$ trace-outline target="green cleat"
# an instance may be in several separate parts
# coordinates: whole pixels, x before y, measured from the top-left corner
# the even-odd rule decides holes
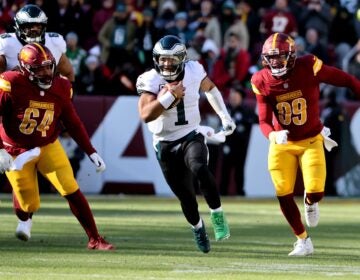
[[[227,222],[224,214],[223,211],[219,211],[221,212],[212,212],[211,215],[211,219],[214,229],[215,236],[215,240],[218,241],[226,239],[230,237],[230,231],[229,226]]]
[[[192,228],[192,229],[194,236],[195,241],[198,248],[198,249],[204,253],[208,253],[210,250],[210,242],[207,234],[206,231],[204,223],[203,222],[203,226],[201,228],[197,229]]]

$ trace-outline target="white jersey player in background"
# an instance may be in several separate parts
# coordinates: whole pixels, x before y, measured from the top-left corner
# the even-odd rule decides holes
[[[57,67],[57,71],[67,78],[72,82],[74,81],[74,70],[69,60],[66,55],[66,43],[62,35],[58,34],[59,33],[46,32],[47,21],[48,19],[44,12],[37,5],[28,4],[21,8],[16,14],[14,19],[15,23],[15,33],[5,33],[0,35],[0,72],[3,72],[7,70],[12,70],[18,66],[18,54],[20,50],[25,44],[34,42],[44,44],[52,53],[56,61]]]
[[[208,167],[208,151],[204,137],[199,131],[201,118],[199,108],[200,92],[204,92],[210,104],[220,118],[225,134],[229,135],[234,131],[235,125],[228,113],[221,95],[214,83],[210,80],[201,64],[196,61],[186,61],[186,48],[179,38],[171,35],[166,35],[156,43],[153,50],[153,56],[155,68],[140,75],[137,80],[137,90],[140,95],[138,106],[140,117],[148,126],[153,135],[154,145],[158,160],[165,178],[171,189],[180,201],[184,216],[191,226],[198,249],[205,253],[210,252],[210,244],[204,222],[199,213],[197,200],[192,178],[194,178],[199,182],[199,186],[209,207],[216,240],[222,240],[230,237],[230,231],[222,208],[219,194],[217,190],[216,182]]]
[[[48,19],[44,12],[37,5],[28,4],[21,8],[16,14],[14,18],[15,26],[15,33],[5,33],[0,35],[0,73],[4,72],[4,71],[16,69],[19,64],[18,58],[18,54],[23,46],[29,43],[37,43],[44,44],[52,53],[55,59],[57,66],[57,71],[63,76],[73,82],[75,77],[73,68],[66,55],[66,43],[62,35],[56,33],[46,32],[47,21]],[[20,209],[20,207],[15,196],[13,194],[14,209],[16,214],[19,219],[15,234],[18,238],[25,241],[29,239],[31,234],[32,220],[32,212],[30,215]]]

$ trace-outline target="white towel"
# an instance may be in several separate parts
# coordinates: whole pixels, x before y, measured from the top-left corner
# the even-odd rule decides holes
[[[326,150],[330,152],[332,149],[333,148],[338,146],[337,142],[330,138],[331,132],[329,128],[324,126],[321,132],[322,137],[323,135],[324,141],[324,146],[326,149]]]
[[[213,128],[208,126],[198,126],[200,127],[196,130],[200,133],[203,134],[207,141],[212,144],[217,144],[225,142],[226,138],[224,130],[223,132],[222,130],[216,133],[215,132]]]
[[[28,162],[32,160],[40,155],[40,149],[39,147],[35,147],[35,148],[28,150],[25,152],[18,155],[14,160],[10,170],[22,170],[23,166]]]

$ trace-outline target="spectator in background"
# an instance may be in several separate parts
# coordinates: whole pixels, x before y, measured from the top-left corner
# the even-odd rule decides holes
[[[355,76],[358,79],[360,79],[360,44],[357,44],[350,50],[344,58],[342,62],[342,69],[348,73]]]
[[[201,51],[201,57],[199,61],[204,67],[205,71],[207,72],[209,76],[213,76],[213,69],[216,62],[220,53],[220,49],[219,49],[214,41],[210,39],[206,39],[202,46]]]
[[[248,75],[248,71],[251,64],[251,57],[249,52],[242,47],[243,45],[241,39],[238,34],[230,33],[227,42],[225,42],[225,47],[221,51],[220,55],[213,68],[213,72],[211,78],[218,87],[222,94],[226,102],[228,97],[230,87],[233,82],[245,83],[245,81]]]
[[[88,50],[92,47],[98,43],[97,38],[97,31],[95,32],[93,28],[90,28],[94,25],[92,23],[95,11],[98,11],[97,5],[93,1],[89,1],[79,0],[75,8],[78,15],[77,20],[77,34],[79,37],[79,44],[83,49]]]
[[[87,55],[87,52],[78,45],[78,35],[74,32],[69,32],[66,36],[65,38],[67,47],[66,54],[73,68],[75,77],[75,81],[76,81],[84,67],[85,67],[84,62]],[[78,89],[76,87],[77,84],[76,82],[74,83],[75,87],[75,92],[76,94]]]
[[[294,38],[296,37],[298,32],[296,19],[293,14],[289,9],[288,0],[275,0],[275,2],[271,9],[266,12],[263,17],[260,26],[260,31],[263,39],[268,37],[273,33],[279,32],[280,33],[284,33],[288,34]]]
[[[247,32],[249,37],[248,50],[251,50],[253,64],[257,60],[261,51],[260,23],[261,19],[257,12],[253,7],[252,1],[248,0],[241,0],[236,7],[236,12],[242,23],[244,23],[247,28]]]
[[[76,84],[78,89],[78,94],[87,95],[106,95],[111,94],[111,90],[109,87],[110,83],[111,71],[101,62],[97,56],[93,55],[89,55],[85,60],[85,68],[80,72],[79,76],[76,80]]]
[[[12,31],[11,27],[13,20],[13,14],[11,10],[5,3],[1,3],[0,6],[0,34],[6,33]]]
[[[159,10],[158,15],[155,20],[155,24],[156,28],[163,29],[168,29],[174,26],[174,18],[177,11],[177,8],[175,2],[171,0],[166,0],[159,6]]]
[[[58,0],[54,3],[52,5],[48,4],[48,12],[49,20],[48,27],[52,32],[56,32],[64,36],[66,34],[73,31],[79,34],[81,25],[81,16],[76,8],[72,4],[70,0]]]
[[[205,2],[206,0],[205,1],[199,0],[189,0],[187,1],[178,1],[179,6],[177,7],[181,10],[183,10],[187,11],[189,23],[195,22],[200,16],[201,18],[201,8],[202,2]],[[189,28],[196,29],[196,27],[195,27],[191,27]]]
[[[328,63],[329,59],[327,49],[321,43],[319,37],[319,31],[313,28],[310,28],[306,30],[305,39],[305,51],[312,54],[316,55],[318,57],[326,63]]]
[[[244,99],[246,95],[244,88],[240,84],[236,83],[231,87],[230,92],[228,106],[228,110],[232,119],[235,122],[236,126],[234,133],[226,137],[226,141],[223,145],[223,156],[220,187],[220,194],[225,195],[229,195],[229,187],[233,173],[236,187],[236,195],[245,196],[244,183],[244,170],[247,152],[252,126],[253,124],[258,123],[258,117],[255,112],[254,109],[244,103]]]
[[[200,60],[201,58],[201,50],[206,39],[201,30],[198,30],[193,37],[189,44],[189,46],[187,49],[187,59],[192,60]]]
[[[221,30],[220,23],[214,12],[214,5],[212,1],[207,0],[201,1],[200,8],[200,12],[197,18],[193,18],[193,19],[189,24],[190,29],[195,30],[199,30],[202,32],[203,36],[214,41],[219,49],[221,48],[223,40]]]
[[[124,4],[118,4],[111,18],[105,22],[98,35],[98,39],[101,45],[101,59],[113,72],[117,66],[127,62],[133,63],[135,59],[134,49],[136,40],[136,24],[131,20]]]
[[[146,7],[143,12],[143,24],[138,29],[136,33],[136,43],[137,47],[136,47],[138,54],[139,60],[143,69],[148,69],[153,67],[152,49],[153,49],[155,43],[161,38],[163,34],[163,30],[155,27],[154,18],[154,14],[152,10]]]
[[[115,0],[103,0],[101,8],[99,10],[95,11],[92,20],[92,28],[95,34],[99,34],[99,33],[106,21],[107,21],[113,16],[115,8]]]
[[[130,62],[125,62],[125,63],[118,65],[112,73],[110,80],[111,95],[137,95],[135,86],[137,77],[138,77],[140,69],[138,66]]]
[[[224,35],[224,40],[225,44],[229,39],[229,36],[232,34],[236,34],[239,38],[241,42],[241,48],[245,50],[248,50],[249,46],[249,35],[248,30],[246,26],[242,21],[240,17],[237,16],[234,21],[232,25],[229,26]]]
[[[319,34],[319,40],[323,47],[327,47],[328,43],[330,27],[333,20],[333,16],[331,12],[330,6],[323,0],[309,0],[302,11],[299,19],[300,35],[305,37],[306,31],[311,28],[316,29]]]
[[[329,40],[332,44],[337,45],[343,43],[348,44],[346,45],[352,46],[357,43],[357,38],[355,28],[354,19],[355,7],[346,7],[343,3],[350,3],[353,1],[338,1],[341,3],[334,9],[336,12],[334,18],[331,24],[331,27],[329,31]],[[354,0],[353,3],[357,3],[357,0]]]
[[[223,39],[225,34],[228,29],[234,22],[236,18],[235,7],[235,3],[231,0],[225,0],[221,6],[221,8],[220,12],[218,15],[220,23],[222,37]],[[223,43],[222,42],[222,46],[224,46],[225,42],[222,38]]]
[[[173,35],[179,37],[187,47],[190,45],[190,41],[192,40],[195,32],[188,27],[187,17],[187,13],[183,11],[176,13],[176,14],[174,18],[175,24],[174,26],[168,29],[166,29],[166,33],[170,35]]]
[[[360,45],[358,42],[357,44],[353,46],[349,52],[345,55],[342,61],[342,69],[346,72],[354,76],[358,79],[360,79]],[[344,88],[342,92],[341,90],[342,98],[343,99],[345,98],[350,99],[355,99],[355,98],[354,94],[350,91]],[[337,100],[341,100],[338,94],[337,99]]]
[[[304,38],[300,36],[298,36],[294,39],[295,43],[295,47],[296,55],[298,57],[308,54],[310,54],[305,50],[306,48],[306,43]]]

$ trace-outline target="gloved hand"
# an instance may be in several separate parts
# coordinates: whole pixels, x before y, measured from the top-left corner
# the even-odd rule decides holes
[[[97,172],[103,172],[106,168],[105,162],[103,160],[96,152],[94,153],[92,153],[89,157],[93,163],[94,163],[97,168],[96,169]]]
[[[13,164],[13,159],[11,155],[4,149],[0,149],[0,173],[4,173],[5,171],[9,171],[11,168]]]
[[[223,128],[225,136],[228,136],[232,134],[236,128],[236,124],[234,122],[231,118],[230,116],[225,116],[221,117],[222,128]]]
[[[287,130],[282,130],[278,131],[273,131],[269,134],[269,138],[270,142],[273,142],[277,144],[286,144],[287,142],[287,134],[290,132]]]

